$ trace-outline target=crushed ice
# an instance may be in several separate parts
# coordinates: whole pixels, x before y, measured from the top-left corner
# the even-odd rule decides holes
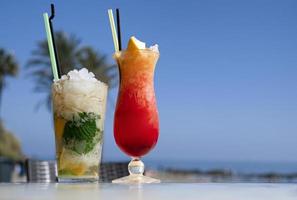
[[[156,44],[151,46],[150,45],[149,49],[155,52],[158,52],[159,54],[158,44]]]
[[[92,81],[94,82],[98,80],[95,77],[94,73],[88,71],[88,69],[84,68],[83,68],[79,70],[76,69],[69,71],[67,75],[63,75],[61,78],[61,80],[75,80],[79,81],[82,80]]]

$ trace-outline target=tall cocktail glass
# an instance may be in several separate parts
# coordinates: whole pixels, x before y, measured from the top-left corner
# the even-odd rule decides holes
[[[54,120],[56,151],[56,155],[58,171],[58,177],[59,181],[97,181],[99,178],[99,169],[101,157],[103,138],[104,122],[106,105],[107,91],[107,85],[95,79],[93,73],[88,73],[86,69],[83,69],[79,71],[73,71],[64,76],[59,80],[53,83],[52,89]]]
[[[158,113],[154,89],[154,74],[155,66],[159,57],[159,53],[148,48],[129,51],[128,50],[115,53],[114,57],[119,66],[120,78],[120,82],[116,108],[114,118],[114,135],[116,143],[122,151],[131,157],[132,159],[128,166],[128,168],[130,175],[119,179],[113,180],[114,183],[155,183],[161,181],[143,175],[144,171],[144,165],[140,158],[149,152],[157,143],[159,132],[159,122]]]

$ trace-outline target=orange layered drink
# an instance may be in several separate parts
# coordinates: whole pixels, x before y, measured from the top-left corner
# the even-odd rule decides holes
[[[127,50],[115,54],[115,58],[118,64],[120,73],[120,84],[114,120],[114,134],[117,145],[121,148],[121,150],[132,157],[140,157],[146,154],[156,145],[159,132],[159,123],[157,106],[155,98],[154,87],[153,83],[155,66],[159,56],[159,52],[146,48],[140,49],[136,46],[138,41],[132,37],[131,42],[129,42]]]
[[[114,183],[154,183],[159,182],[159,180],[144,176],[143,177],[144,165],[140,159],[151,150],[154,148],[157,142],[159,134],[159,120],[154,88],[154,75],[155,67],[159,57],[158,45],[155,45],[149,48],[146,48],[144,43],[138,40],[134,37],[131,37],[126,50],[117,52],[113,55],[118,64],[120,75],[120,83],[114,119],[114,134],[115,140],[120,149],[132,158],[128,168],[130,175],[119,179],[113,180]]]
[[[103,139],[104,122],[106,105],[107,91],[107,85],[104,83],[97,80],[94,76],[95,75],[84,68],[78,71],[76,70],[71,71],[66,75],[62,76],[59,80],[54,82],[52,86],[53,105],[56,148],[56,155],[58,170],[58,175],[59,181],[76,180],[85,180],[94,181],[99,179],[99,166],[101,159],[101,155]]]

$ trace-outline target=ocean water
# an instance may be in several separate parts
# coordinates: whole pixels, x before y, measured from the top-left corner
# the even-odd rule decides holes
[[[160,160],[156,161],[148,160],[143,160],[147,168],[162,170],[167,169],[190,170],[199,170],[203,171],[214,170],[228,170],[234,173],[248,174],[249,173],[271,173],[269,172],[278,173],[297,173],[297,162],[259,162],[237,161],[229,161],[231,162],[223,161],[185,161],[179,160],[181,161]]]

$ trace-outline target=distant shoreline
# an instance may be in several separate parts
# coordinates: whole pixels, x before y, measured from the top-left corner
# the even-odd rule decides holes
[[[144,162],[148,168],[151,168],[157,170],[172,169],[176,170],[189,171],[204,171],[217,170],[217,169],[225,171],[232,171],[233,173],[246,174],[263,174],[267,173],[288,174],[293,174],[297,172],[297,162],[260,162],[250,161],[252,162],[244,161],[168,161],[162,160],[164,161],[159,161],[145,160]]]

